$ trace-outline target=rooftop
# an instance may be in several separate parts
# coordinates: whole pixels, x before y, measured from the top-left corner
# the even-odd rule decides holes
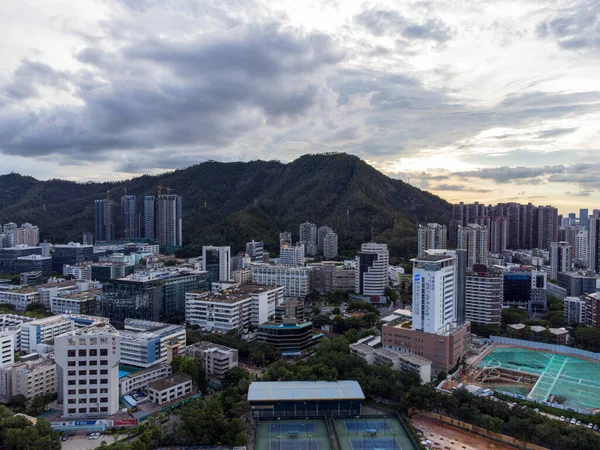
[[[350,348],[360,353],[369,354],[371,354],[375,351],[371,347],[362,343],[352,343],[354,344],[350,344]]]
[[[163,368],[169,367],[171,365],[164,363],[156,365],[150,367],[132,372],[124,376],[119,379],[119,382],[128,381],[126,380],[134,379],[147,374]]]
[[[231,289],[224,290],[216,293],[208,293],[204,291],[193,291],[187,292],[193,294],[206,294],[201,300],[224,303],[235,303],[250,298],[254,294],[258,294],[277,289],[283,289],[278,286],[257,285],[249,284],[248,285],[244,285]]]
[[[169,388],[191,381],[191,377],[187,375],[176,373],[166,378],[159,380],[153,382],[149,384],[149,388],[159,391],[162,391]]]
[[[98,295],[102,294],[102,289],[94,289],[92,290],[74,293],[63,295],[58,295],[51,298],[77,300],[85,301],[93,298]]]
[[[298,401],[307,400],[336,400],[343,399],[364,400],[365,396],[358,382],[346,380],[333,382],[323,381],[291,381],[269,382],[251,382],[248,394],[248,401],[263,401],[294,400]]]
[[[400,359],[419,366],[425,366],[430,365],[433,363],[431,361],[427,359],[414,354],[406,353],[401,353],[400,355]]]
[[[119,331],[111,325],[103,323],[98,323],[88,327],[80,328],[74,330],[67,333],[63,334],[57,338],[69,336],[76,336],[93,335],[108,334],[119,335]]]
[[[235,349],[222,345],[206,341],[202,341],[200,342],[186,346],[186,353],[188,349],[190,350],[203,350],[216,349],[227,352],[234,351]]]

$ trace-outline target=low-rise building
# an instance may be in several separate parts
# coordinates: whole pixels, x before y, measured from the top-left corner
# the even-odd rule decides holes
[[[186,355],[195,357],[204,368],[207,378],[215,378],[221,381],[231,369],[238,366],[238,350],[209,342],[203,341],[192,345],[185,348]]]
[[[470,321],[457,326],[444,333],[429,333],[412,329],[410,324],[406,322],[382,327],[382,342],[384,347],[402,353],[410,353],[424,358],[432,362],[432,373],[447,372],[456,366],[457,362],[468,353],[470,336]]]
[[[12,368],[12,395],[24,395],[28,400],[38,395],[51,394],[57,393],[58,389],[56,370],[56,364],[53,358],[44,359],[40,358],[31,361],[15,363]]]
[[[400,371],[412,371],[418,373],[421,379],[421,383],[427,383],[431,382],[431,374],[432,362],[427,359],[423,358],[419,356],[408,353],[401,353],[399,362],[400,366]]]
[[[95,315],[100,312],[100,305],[102,290],[97,289],[65,295],[60,295],[50,298],[50,304],[51,312],[54,314],[74,314]]]
[[[162,363],[131,373],[119,379],[120,389],[120,396],[132,393],[148,387],[151,383],[165,378],[171,376],[172,372],[172,368],[170,364],[165,363]]]
[[[566,324],[577,323],[584,323],[584,314],[586,302],[582,298],[576,297],[566,297],[564,300],[564,316]]]
[[[127,318],[124,322],[124,330],[120,331],[121,345],[121,364],[143,368],[147,368],[157,364],[167,362],[168,358],[169,346],[173,354],[172,357],[181,354],[186,345],[186,335],[184,326],[150,321],[131,319]]]
[[[68,315],[57,315],[24,323],[21,327],[21,350],[26,353],[30,353],[34,351],[37,344],[49,341],[56,337],[75,329],[75,324]]]
[[[189,376],[182,374],[173,374],[172,376],[150,383],[148,389],[150,400],[155,403],[161,405],[185,396],[192,392],[192,381]]]
[[[322,337],[322,334],[313,335],[313,327],[312,322],[299,322],[295,319],[283,319],[283,323],[266,323],[258,325],[257,334],[257,341],[262,343],[271,344],[281,351],[282,355],[289,357],[300,356],[308,352],[312,347],[318,343],[318,339]]]
[[[276,306],[275,313],[275,322],[281,323],[284,318],[294,318],[300,321],[304,321],[304,314],[305,304],[303,300],[297,299],[288,299],[283,301],[280,305]]]
[[[367,364],[371,365],[375,363],[375,356],[374,349],[371,347],[362,343],[354,343],[349,345],[351,355],[355,356],[367,362]]]

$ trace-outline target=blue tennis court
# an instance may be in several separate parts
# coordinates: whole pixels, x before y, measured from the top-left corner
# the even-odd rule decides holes
[[[294,432],[299,434],[304,433],[314,433],[316,430],[315,424],[311,422],[289,422],[271,423],[270,426],[270,430],[271,434],[280,434],[294,433]]]
[[[384,421],[366,421],[363,420],[359,421],[345,421],[344,424],[347,432],[365,432],[373,430],[380,432],[384,431],[387,432],[391,432],[392,430],[388,423]]]
[[[361,439],[352,439],[351,441],[353,450],[395,450],[401,450],[400,444],[393,438],[365,438]]]
[[[319,441],[315,440],[275,440],[271,439],[269,442],[269,446],[268,450],[320,450]]]

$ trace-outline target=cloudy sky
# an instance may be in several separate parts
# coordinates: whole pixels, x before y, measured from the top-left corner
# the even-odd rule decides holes
[[[600,1],[461,1],[457,0],[372,2],[357,1],[241,0],[23,0],[3,2],[0,20],[0,173],[14,171],[44,179],[58,177],[82,181],[124,178],[178,168],[211,159],[223,161],[265,159],[289,161],[304,153],[343,151],[358,155],[385,173],[431,191],[451,201],[521,201],[556,205],[565,213],[583,207],[600,208]]]

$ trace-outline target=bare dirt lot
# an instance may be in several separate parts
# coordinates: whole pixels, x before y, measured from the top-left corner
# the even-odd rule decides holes
[[[485,449],[496,450],[515,450],[516,447],[506,444],[502,444],[492,440],[473,434],[450,425],[444,424],[424,416],[415,416],[410,420],[416,429],[422,431],[423,435],[422,439],[427,439],[432,441],[431,449],[452,450],[481,450]]]

